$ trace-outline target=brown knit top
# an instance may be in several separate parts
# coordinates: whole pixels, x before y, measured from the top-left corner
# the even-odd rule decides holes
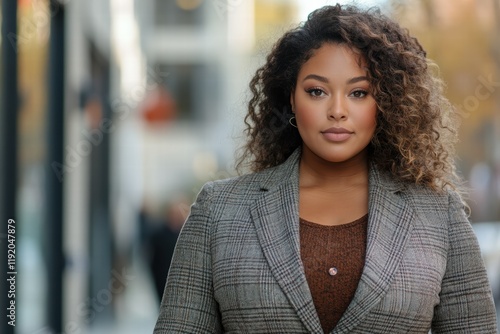
[[[324,332],[329,333],[336,325],[352,300],[363,270],[366,248],[366,237],[368,214],[356,220],[343,225],[327,226],[310,222],[300,219],[300,235],[301,255],[307,280],[318,315]]]

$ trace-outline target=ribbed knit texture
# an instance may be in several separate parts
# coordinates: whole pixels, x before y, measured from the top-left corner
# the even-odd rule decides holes
[[[304,265],[305,273],[315,306],[324,332],[329,333],[336,325],[352,300],[362,273],[365,257],[368,214],[350,223],[334,226],[325,226],[300,219],[300,233],[301,257]],[[335,268],[336,274],[332,276],[329,272],[329,268]]]

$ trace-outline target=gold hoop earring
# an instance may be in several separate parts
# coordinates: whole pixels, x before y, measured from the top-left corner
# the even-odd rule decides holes
[[[289,120],[290,125],[291,125],[296,128],[297,128],[296,121],[295,119],[295,123],[294,125],[292,122],[292,120],[296,118],[294,117],[296,116],[292,116]]]

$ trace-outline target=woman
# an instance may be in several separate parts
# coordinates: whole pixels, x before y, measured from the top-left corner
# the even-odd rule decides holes
[[[250,85],[253,94],[246,119],[248,139],[244,155],[255,173],[235,178],[208,183],[202,189],[180,236],[170,270],[155,333],[429,333],[496,333],[496,317],[491,294],[477,242],[466,216],[459,192],[459,181],[454,172],[452,147],[456,134],[453,110],[442,95],[441,82],[432,75],[430,64],[420,44],[403,29],[377,11],[338,6],[324,7],[313,12],[304,24],[288,32],[276,43],[264,66],[257,71]]]

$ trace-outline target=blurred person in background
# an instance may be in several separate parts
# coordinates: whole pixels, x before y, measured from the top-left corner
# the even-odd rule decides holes
[[[140,216],[142,246],[148,266],[150,270],[159,303],[162,297],[176,242],[185,220],[189,212],[189,204],[187,199],[181,196],[175,200],[168,203],[163,216],[156,220],[146,209],[141,211]]]
[[[165,216],[163,221],[150,231],[148,246],[150,250],[149,264],[153,278],[158,299],[158,301],[161,301],[168,273],[177,239],[188,213],[189,207],[185,198],[179,198],[178,200],[168,203]]]
[[[246,118],[248,140],[239,165],[248,164],[254,173],[235,178],[207,183],[200,192],[181,233],[174,254],[154,333],[426,333],[496,333],[496,315],[490,288],[476,238],[466,215],[466,207],[461,197],[461,181],[455,174],[453,147],[457,136],[457,124],[453,109],[443,94],[442,81],[432,73],[434,66],[417,40],[406,30],[376,10],[337,5],[323,7],[311,13],[306,22],[284,34],[274,46],[265,63],[256,73],[250,84],[252,94]]]

